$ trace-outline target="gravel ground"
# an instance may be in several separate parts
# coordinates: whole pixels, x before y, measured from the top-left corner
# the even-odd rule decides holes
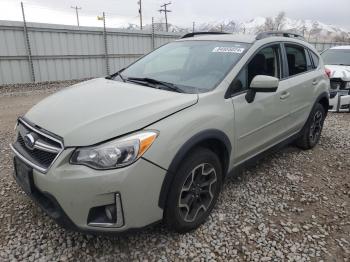
[[[13,127],[17,116],[22,114],[43,97],[70,83],[49,84],[50,88],[18,86],[0,87],[0,261],[65,261],[69,260],[98,261],[162,260],[167,261],[193,260],[198,261],[219,261],[223,260],[240,261],[350,261],[350,114],[328,114],[320,144],[312,151],[302,151],[294,147],[288,147],[265,158],[256,165],[245,170],[236,177],[227,180],[217,205],[208,221],[196,231],[182,235],[170,232],[161,225],[135,233],[113,237],[91,236],[64,230],[58,226],[28,199],[12,178],[12,159],[8,145],[13,137]]]

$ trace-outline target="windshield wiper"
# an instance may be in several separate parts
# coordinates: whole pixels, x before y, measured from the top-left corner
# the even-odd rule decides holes
[[[184,90],[180,89],[179,87],[174,84],[166,82],[151,78],[144,78],[130,77],[125,80],[127,81],[139,83],[141,82],[146,83],[157,85],[160,85],[165,87],[173,91],[181,93],[184,93]]]
[[[117,76],[119,76],[122,81],[125,82],[126,82],[126,79],[122,76],[121,72],[126,68],[124,68],[115,73],[106,77],[106,79],[112,80],[113,79]]]

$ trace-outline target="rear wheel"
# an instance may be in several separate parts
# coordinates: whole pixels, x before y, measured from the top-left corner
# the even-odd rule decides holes
[[[166,225],[171,229],[181,233],[187,232],[196,228],[205,221],[214,207],[220,191],[222,183],[222,169],[221,164],[216,154],[205,148],[198,148],[190,153],[181,166],[176,174],[168,196],[164,218]]]
[[[323,127],[324,122],[326,115],[325,110],[321,104],[317,103],[314,107],[305,125],[300,134],[300,136],[296,141],[296,145],[301,148],[306,150],[308,149],[312,149],[319,141]]]

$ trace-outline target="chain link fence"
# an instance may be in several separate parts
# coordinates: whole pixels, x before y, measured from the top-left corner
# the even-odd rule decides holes
[[[331,42],[327,41],[321,42],[314,42],[310,41],[310,44],[314,45],[315,47],[320,53],[330,48],[335,46],[339,46],[350,45],[350,42]]]

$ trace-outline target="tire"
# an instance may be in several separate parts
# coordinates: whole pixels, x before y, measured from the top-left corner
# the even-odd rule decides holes
[[[167,200],[164,215],[164,221],[169,229],[181,233],[188,232],[195,229],[205,222],[214,207],[220,192],[222,184],[222,167],[218,156],[210,150],[205,148],[197,148],[189,153],[175,174]]]
[[[296,145],[300,148],[306,150],[312,149],[312,148],[316,146],[319,141],[323,127],[324,122],[326,115],[325,109],[324,108],[321,104],[317,103],[314,107],[310,114],[310,115],[305,125],[301,131],[300,133],[300,137],[296,140]]]

